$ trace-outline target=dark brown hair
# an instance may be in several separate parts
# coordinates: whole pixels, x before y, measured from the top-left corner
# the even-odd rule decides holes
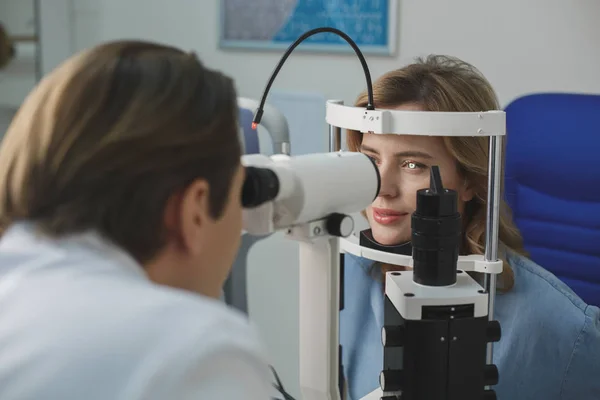
[[[142,263],[151,259],[165,242],[163,218],[167,200],[196,179],[206,179],[210,188],[210,208],[213,218],[221,217],[234,175],[240,163],[241,149],[238,134],[236,90],[230,78],[204,67],[196,56],[168,46],[140,41],[118,41],[101,45],[72,57],[49,75],[33,90],[16,115],[2,143],[0,150],[0,227],[3,231],[16,221],[33,221],[48,235],[57,236],[91,230],[99,232],[126,250]]]
[[[472,65],[456,58],[442,55],[432,55],[425,58],[418,58],[416,62],[405,67],[386,73],[373,83],[373,94],[375,106],[379,108],[393,108],[405,104],[418,104],[426,111],[459,112],[471,112],[495,110],[500,108],[495,92],[484,76]],[[483,254],[485,237],[487,193],[488,141],[488,137],[444,137],[444,143],[456,162],[459,171],[474,189],[475,197],[465,206],[464,225],[464,239],[462,247],[463,254]],[[520,233],[513,221],[508,205],[502,200],[500,207],[500,217],[499,236],[501,243],[519,254],[526,255]],[[350,151],[359,151],[362,139],[362,132],[348,130],[347,135],[347,144]],[[503,290],[510,290],[514,283],[514,276],[509,264],[505,262],[501,281]],[[354,105],[364,108],[368,103],[367,92],[362,92]]]

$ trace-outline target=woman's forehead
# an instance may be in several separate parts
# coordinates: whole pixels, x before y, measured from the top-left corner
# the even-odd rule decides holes
[[[363,134],[362,146],[366,147],[379,153],[394,153],[408,151],[418,151],[428,153],[434,156],[440,156],[448,153],[444,143],[443,138],[432,136],[410,135],[386,134]]]

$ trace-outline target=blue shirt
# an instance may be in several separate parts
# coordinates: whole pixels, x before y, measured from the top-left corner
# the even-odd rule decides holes
[[[585,400],[600,399],[600,309],[586,304],[556,277],[528,259],[509,251],[506,257],[514,272],[515,284],[511,292],[496,295],[495,319],[500,322],[502,329],[502,340],[494,344],[494,364],[498,366],[500,377],[499,384],[493,387],[499,400],[541,399],[546,400]],[[379,377],[383,364],[383,349],[381,343],[381,329],[383,325],[383,289],[381,280],[373,278],[373,261],[346,254],[345,259],[345,269],[344,308],[340,315],[340,343],[343,347],[342,355],[345,376],[347,380],[349,399],[358,400],[379,388]]]

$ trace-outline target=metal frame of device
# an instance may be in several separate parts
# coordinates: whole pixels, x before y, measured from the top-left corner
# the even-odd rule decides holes
[[[281,154],[290,155],[291,149],[288,124],[284,115],[277,109],[266,103],[263,108],[264,110],[264,115],[260,125],[266,129],[272,140],[274,154]],[[238,107],[245,109],[252,110],[256,109],[260,106],[260,102],[251,98],[238,97],[237,99]]]
[[[247,286],[248,256],[252,247],[258,242],[270,236],[263,236],[247,235],[242,232],[242,237],[239,251],[235,260],[228,278],[223,287],[223,298],[226,303],[244,313],[248,315],[248,290]],[[264,115],[260,125],[265,129],[271,140],[273,153],[278,154],[290,155],[291,151],[290,135],[288,123],[283,113],[273,106],[266,104],[264,108]],[[250,111],[255,110],[261,103],[253,98],[237,97],[237,103],[239,108]],[[244,142],[250,126],[240,126],[240,133],[242,144]],[[257,135],[256,131],[252,129],[251,133]]]
[[[340,400],[342,391],[340,366],[339,329],[339,319],[341,286],[340,277],[340,253],[348,253],[386,263],[412,266],[412,257],[388,253],[359,246],[358,238],[353,235],[341,238],[328,233],[324,219],[290,228],[287,233],[288,237],[299,241],[300,251],[300,349],[300,385],[303,399],[315,399]],[[473,112],[439,112],[384,110],[345,106],[340,100],[329,100],[326,105],[326,120],[330,127],[330,151],[341,151],[342,129],[358,130],[365,133],[440,136],[478,136],[489,137],[488,190],[484,255],[459,256],[458,269],[464,271],[473,271],[485,274],[484,292],[472,293],[473,287],[469,282],[458,280],[453,294],[459,302],[463,300],[475,302],[478,306],[475,314],[487,316],[493,321],[497,275],[502,272],[502,262],[498,258],[499,213],[502,161],[502,144],[505,133],[505,113],[501,111]],[[411,275],[403,273],[401,277],[388,274],[386,278],[386,293],[397,309],[404,306],[404,311],[417,317],[423,304],[428,298],[435,297],[435,288],[416,288]],[[493,344],[487,343],[487,363],[492,364]],[[365,398],[379,399],[384,393],[377,391]],[[407,289],[420,294],[409,298],[403,296]],[[487,309],[482,309],[481,302],[487,303]],[[466,284],[462,289],[461,282]]]

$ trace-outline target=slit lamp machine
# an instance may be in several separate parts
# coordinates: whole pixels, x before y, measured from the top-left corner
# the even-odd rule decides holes
[[[249,235],[264,235],[283,230],[288,238],[298,242],[300,261],[299,282],[300,304],[300,389],[304,400],[340,400],[345,398],[342,356],[343,349],[339,344],[339,312],[343,308],[344,254],[348,253],[378,262],[411,267],[410,271],[388,272],[385,277],[384,325],[381,332],[383,357],[378,389],[362,400],[468,400],[497,399],[492,387],[498,382],[499,374],[492,358],[493,343],[501,339],[501,327],[493,318],[497,277],[502,271],[502,261],[498,259],[498,241],[502,148],[502,141],[505,134],[505,113],[501,111],[471,112],[432,112],[377,109],[374,103],[369,70],[362,54],[350,37],[335,28],[318,28],[303,34],[285,53],[270,79],[256,111],[253,127],[261,123],[267,94],[277,74],[295,47],[308,37],[321,32],[336,33],[352,46],[361,62],[366,77],[369,102],[366,108],[347,106],[337,99],[326,102],[326,121],[330,128],[330,152],[293,157],[288,154],[265,155],[255,154],[243,156],[242,162],[246,169],[246,180],[243,188],[244,228]],[[412,216],[412,241],[405,246],[387,248],[374,241],[369,230],[355,232],[352,214],[364,210],[378,195],[381,180],[377,167],[369,157],[360,153],[340,151],[343,128],[374,134],[489,137],[488,196],[484,254],[459,256],[461,226],[456,193],[444,188],[438,167],[431,168],[430,185],[416,192],[417,207]],[[482,282],[472,278],[473,273],[481,273]]]

